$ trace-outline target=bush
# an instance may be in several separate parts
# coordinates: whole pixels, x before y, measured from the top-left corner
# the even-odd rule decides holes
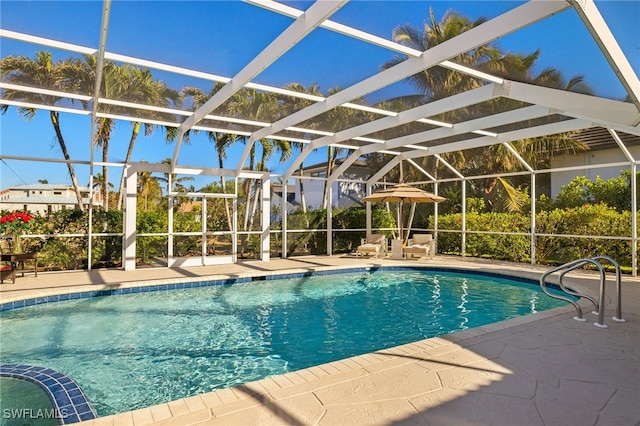
[[[353,207],[338,212],[333,215],[333,229],[363,229],[366,225],[366,208],[360,207]],[[344,252],[352,252],[360,243],[362,238],[366,236],[365,232],[359,231],[351,232],[338,232],[334,233],[333,246],[333,251],[337,253]],[[396,221],[392,214],[384,209],[374,208],[372,211],[372,229],[389,228],[396,228]],[[391,237],[392,231],[385,231],[387,238]]]
[[[530,260],[530,240],[528,235],[500,235],[467,233],[466,242],[466,254],[475,257],[481,257],[522,262]],[[529,217],[521,214],[513,213],[477,213],[473,212],[466,214],[466,225],[468,231],[513,232],[529,232]],[[438,250],[442,253],[454,253],[459,254],[461,249],[461,242],[460,235],[456,233],[440,232],[438,236]],[[462,214],[451,215],[439,216],[438,221],[440,229],[461,230]],[[429,226],[433,227],[433,218]]]
[[[554,237],[540,236],[536,238],[536,264],[559,264],[580,258],[608,255],[617,261],[622,266],[631,267],[631,214],[628,210],[620,212],[604,204],[597,204],[572,208],[558,209],[548,212],[540,212],[536,217],[536,233],[541,234],[611,236],[627,237],[627,240],[616,240],[597,238]],[[467,233],[466,242],[466,255],[522,262],[530,262],[530,237],[526,235],[496,235]],[[530,217],[525,215],[505,213],[467,213],[466,218],[467,231],[515,232],[528,233]],[[459,232],[438,232],[438,249],[440,253],[460,254],[461,246],[460,230],[462,218],[461,214],[438,216],[439,229]]]
[[[556,209],[550,212],[542,212],[537,215],[536,223],[537,233],[550,234],[579,235],[595,235],[631,237],[631,212],[627,211],[618,212],[615,208],[602,204],[586,205],[579,207],[562,209]],[[539,237],[536,246],[536,260],[541,263],[556,264],[579,258],[607,255],[613,258],[622,265],[631,266],[631,257],[630,242],[622,240],[614,240],[594,238],[577,238]]]

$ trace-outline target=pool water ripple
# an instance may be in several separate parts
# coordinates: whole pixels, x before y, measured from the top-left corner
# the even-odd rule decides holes
[[[144,407],[296,370],[327,362],[490,323],[559,306],[563,303],[545,296],[534,285],[493,277],[413,270],[329,275],[216,286],[65,301],[11,310],[0,314],[1,362],[43,365],[63,372],[77,381],[100,416]]]

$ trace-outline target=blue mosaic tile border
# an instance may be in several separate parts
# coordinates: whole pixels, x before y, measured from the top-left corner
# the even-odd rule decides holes
[[[46,303],[97,297],[182,289],[205,287],[219,285],[229,285],[254,281],[263,281],[339,274],[359,272],[396,271],[410,270],[434,272],[457,273],[507,279],[528,284],[539,286],[538,280],[493,272],[446,267],[418,266],[368,266],[343,269],[335,269],[323,271],[313,271],[267,275],[258,275],[250,277],[240,277],[172,284],[164,284],[117,289],[88,291],[84,292],[47,296],[0,304],[0,312]],[[547,287],[558,289],[557,285],[553,283],[547,283]]]
[[[13,364],[0,364],[0,377],[6,377],[24,380],[34,383],[41,387],[47,394],[53,405],[54,411],[57,419],[60,424],[70,424],[97,418],[97,416],[87,399],[84,393],[74,380],[62,373],[48,368],[27,365]]]

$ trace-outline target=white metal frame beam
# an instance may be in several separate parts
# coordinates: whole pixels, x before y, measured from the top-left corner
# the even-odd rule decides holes
[[[234,94],[295,45],[325,20],[343,6],[349,0],[332,1],[326,0],[316,2],[302,15],[286,29],[235,76],[191,116],[186,119],[179,128],[178,136],[172,160],[172,164],[176,165],[184,133]]]
[[[594,122],[604,127],[609,127],[632,134],[640,135],[640,128],[634,127],[634,123],[640,119],[640,113],[636,108],[634,104],[556,89],[518,82],[511,81],[504,84],[505,92],[503,96],[509,98],[539,105],[544,105],[555,109],[557,113]]]
[[[601,51],[631,98],[638,111],[640,111],[640,82],[628,60],[593,1],[594,0],[569,0]],[[633,125],[640,125],[640,120]]]
[[[427,151],[417,150],[400,154],[389,162],[375,174],[366,181],[369,184],[375,183],[392,169],[396,165],[403,160],[425,157],[431,155],[438,156],[444,153],[482,147],[500,143],[509,142],[522,139],[532,138],[554,134],[568,132],[583,129],[593,125],[585,120],[577,119],[564,121],[550,124],[546,124],[508,132],[501,133],[497,137],[485,136],[477,138],[472,138],[444,145],[439,145],[431,148]],[[464,179],[463,175],[453,169],[458,178]]]
[[[493,97],[494,89],[492,85],[487,85],[482,87],[444,99],[436,101],[404,111],[393,117],[385,117],[372,122],[346,129],[333,135],[317,139],[303,149],[283,175],[287,177],[291,176],[295,170],[313,150],[329,145],[356,138],[364,135],[409,123],[425,117],[437,115],[442,113],[489,100]],[[380,149],[388,148],[387,142],[381,141],[384,143],[366,145],[358,149],[355,153],[360,153],[357,158],[365,153],[378,151]]]
[[[545,116],[551,113],[548,107],[534,105],[485,117],[458,123],[451,128],[442,128],[434,129],[393,139],[386,142],[378,146],[367,145],[353,153],[331,174],[330,179],[334,180],[347,170],[347,168],[361,156],[375,152],[380,152],[381,148],[385,150],[406,146],[408,144],[423,143],[450,136],[467,133],[471,133],[475,130],[485,128],[491,126],[498,126]],[[418,152],[423,151],[423,156],[429,155],[434,149],[430,147],[426,147],[412,152]],[[485,141],[487,139],[481,138],[475,138],[471,140]],[[498,143],[496,137],[491,137],[494,143]]]
[[[564,0],[552,1],[531,1],[511,10],[456,37],[423,52],[421,56],[411,58],[328,97],[324,101],[313,104],[274,123],[270,126],[259,130],[252,134],[239,161],[238,170],[243,168],[253,144],[257,140],[312,118],[332,109],[404,79],[419,72],[434,66],[459,54],[466,52],[526,26],[530,25],[551,15],[556,14],[570,7]]]

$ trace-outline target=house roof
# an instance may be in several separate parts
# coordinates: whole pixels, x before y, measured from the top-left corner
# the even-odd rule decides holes
[[[20,197],[12,198],[5,200],[0,200],[0,204],[36,204],[75,205],[77,199],[68,197],[55,197],[33,196],[28,197]],[[83,204],[89,204],[89,198],[83,198]]]
[[[596,150],[618,148],[618,145],[613,136],[608,129],[601,127],[588,128],[575,133],[572,137],[575,139],[584,143],[588,146],[590,150]],[[640,135],[636,135],[619,131],[616,134],[625,146],[629,147],[634,146],[640,146]]]
[[[73,190],[73,187],[67,184],[45,184],[38,183],[34,184],[30,184],[16,185],[5,189],[10,190],[37,190],[41,191],[64,190]],[[88,191],[88,187],[82,187],[82,186],[78,188],[82,191]]]

